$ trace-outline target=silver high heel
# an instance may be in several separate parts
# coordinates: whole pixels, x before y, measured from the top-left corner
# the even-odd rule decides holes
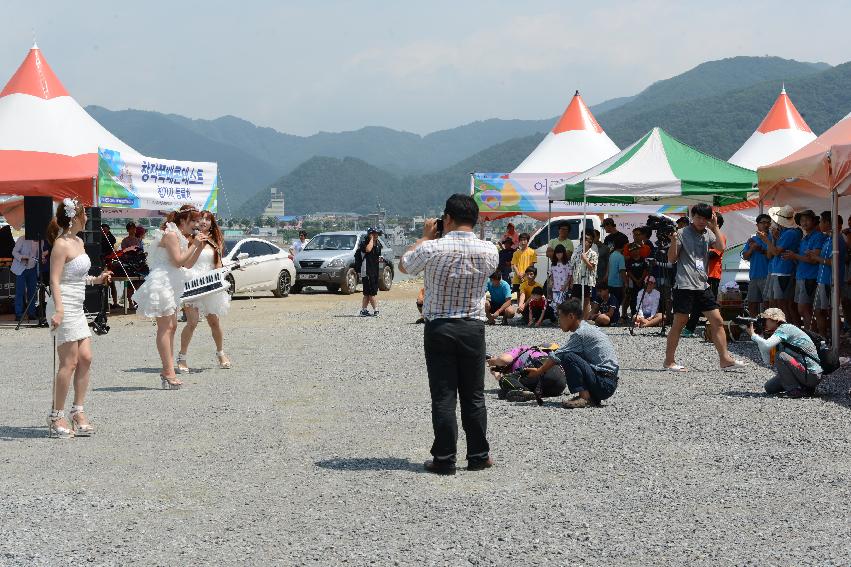
[[[220,369],[230,369],[232,366],[231,361],[227,357],[224,351],[217,351],[216,354]],[[224,357],[225,361],[222,360]]]
[[[186,361],[186,353],[178,353],[176,359],[177,371],[182,374],[186,374],[190,373],[190,369]]]
[[[75,436],[86,437],[93,435],[95,432],[95,428],[90,423],[84,424],[79,424],[76,418],[84,414],[83,407],[74,405],[70,411],[69,415]]]
[[[161,380],[161,385],[162,389],[167,390],[178,390],[182,388],[182,383],[178,381],[176,382],[169,381],[166,377],[161,374],[160,376]]]
[[[57,424],[57,422],[65,418],[64,410],[52,410],[47,418],[48,432],[48,437],[50,438],[69,439],[74,437],[74,432],[69,428]]]

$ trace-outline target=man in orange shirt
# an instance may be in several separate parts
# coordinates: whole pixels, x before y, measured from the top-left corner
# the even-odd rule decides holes
[[[707,274],[711,292],[717,301],[722,269],[722,263],[723,253],[710,248],[707,266]],[[701,313],[696,311],[691,316],[681,336],[686,337],[692,337],[699,321]],[[726,249],[726,235],[720,230],[723,225],[724,221],[723,217],[720,213],[716,212],[717,223],[722,249]]]
[[[624,246],[623,250],[624,258],[630,258],[630,248],[635,244],[639,244],[639,256],[642,260],[647,258],[653,253],[653,247],[649,240],[650,236],[650,232],[647,227],[636,227],[633,231],[634,242]]]

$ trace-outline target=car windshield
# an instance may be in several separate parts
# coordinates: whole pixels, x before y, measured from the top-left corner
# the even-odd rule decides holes
[[[224,254],[226,254],[230,253],[237,244],[238,244],[239,240],[233,239],[225,239],[224,242]]]
[[[353,250],[357,239],[356,235],[321,234],[311,239],[304,249],[307,250]]]

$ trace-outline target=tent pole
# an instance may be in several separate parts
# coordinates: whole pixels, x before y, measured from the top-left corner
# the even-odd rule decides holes
[[[552,211],[552,201],[549,197],[549,189],[547,189],[548,197],[548,210],[547,233],[547,246],[548,248],[552,237],[551,233]],[[545,254],[547,258],[547,268],[548,274],[552,263],[551,258]]]
[[[761,197],[758,202],[758,206],[759,214],[764,214],[764,203]]]
[[[831,194],[831,228],[832,240],[831,269],[832,273],[831,302],[831,345],[833,352],[837,357],[839,353],[839,345],[840,325],[839,314],[840,296],[839,265],[840,261],[839,248],[839,238],[841,238],[841,226],[838,226],[837,220],[838,210],[838,191],[834,188]]]
[[[98,180],[97,176],[92,176],[92,195],[93,199],[92,203],[92,207],[96,207],[99,205],[98,200]]]
[[[584,250],[584,241],[586,229],[587,217],[587,197],[583,192],[583,212],[580,236],[579,248],[578,252],[581,254]],[[581,289],[581,303],[583,315],[583,321],[585,317],[584,309],[585,289],[584,281],[580,281]]]

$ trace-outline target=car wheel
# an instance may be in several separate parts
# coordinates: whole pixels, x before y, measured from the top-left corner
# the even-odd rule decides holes
[[[332,293],[336,293],[340,289],[340,285],[336,284],[329,284],[325,286],[328,291]]]
[[[280,298],[286,297],[289,295],[291,288],[291,276],[288,270],[285,269],[280,272],[277,283],[277,287],[272,292],[275,297]]]
[[[232,275],[233,274],[229,274],[225,276],[226,281],[228,282],[229,286],[227,290],[228,295],[232,297],[234,295],[236,287],[235,286],[235,281]]]
[[[393,270],[389,266],[385,266],[381,274],[379,282],[379,287],[380,291],[388,291],[391,289],[393,282]]]
[[[352,294],[356,292],[358,281],[358,276],[356,272],[352,267],[346,273],[344,280],[341,282],[340,291],[344,294]]]

